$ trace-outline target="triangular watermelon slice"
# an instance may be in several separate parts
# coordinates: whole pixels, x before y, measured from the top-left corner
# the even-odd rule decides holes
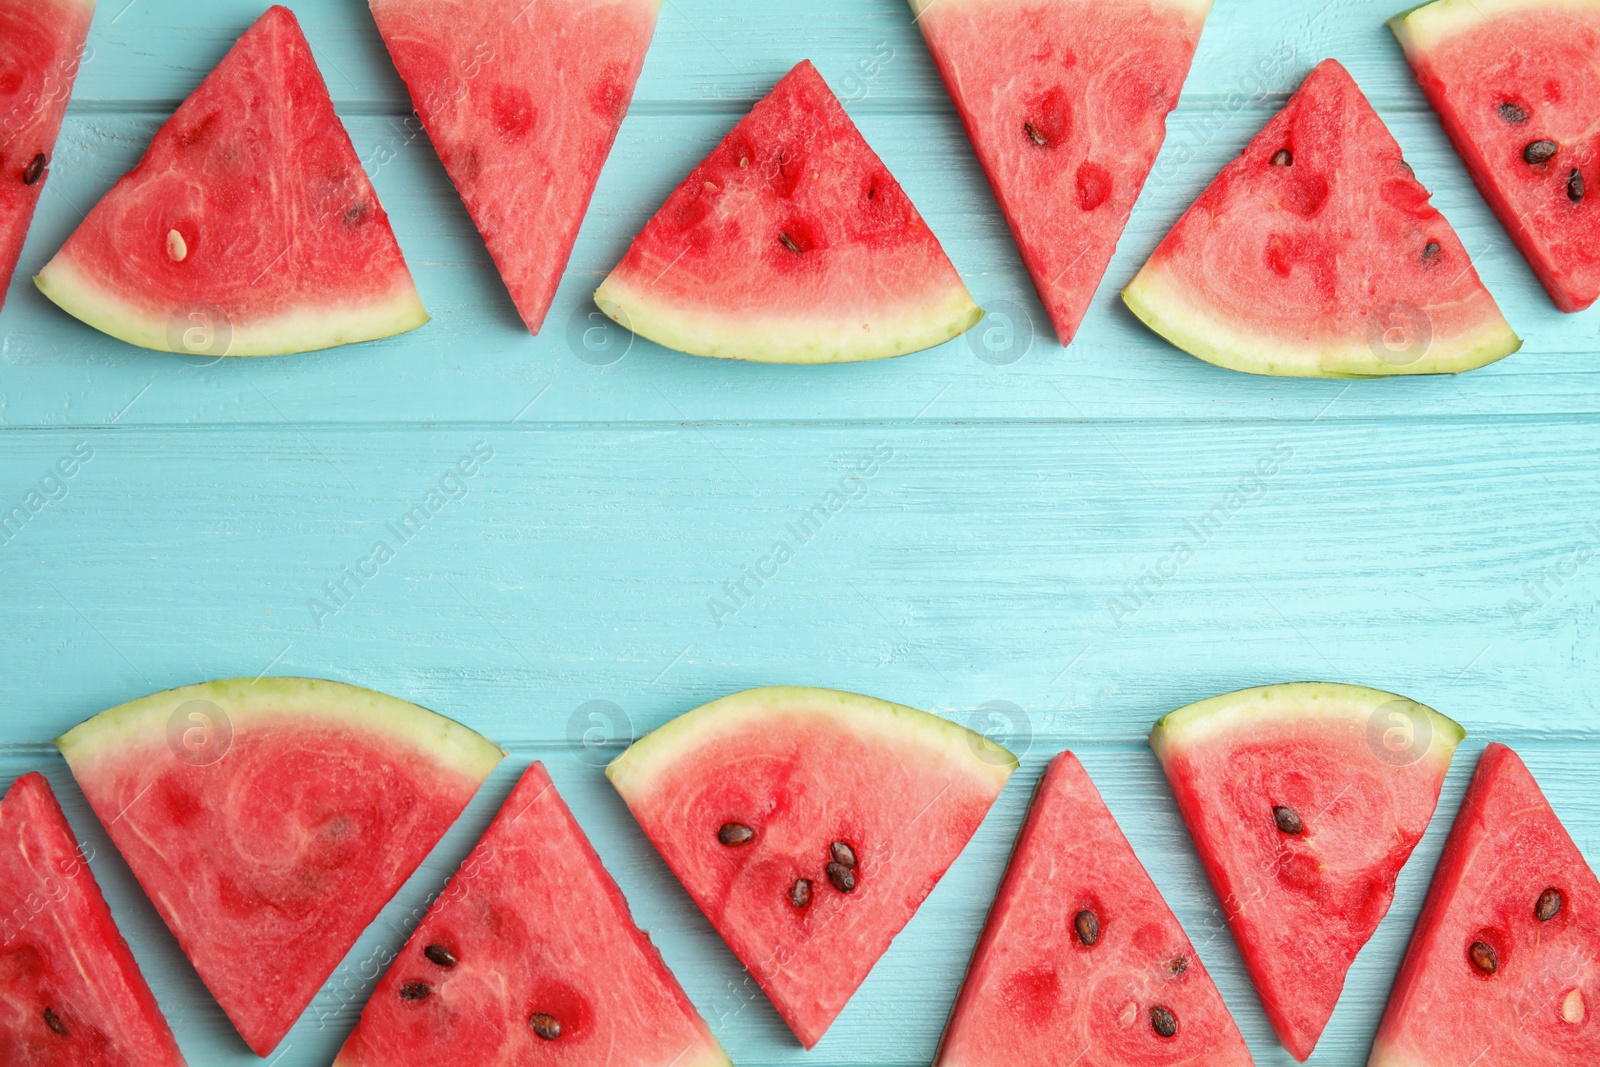
[[[934,1067],[1018,1067],[1035,1064],[1189,1064],[1207,1067],[1249,1067],[1253,1061],[1234,1020],[1193,947],[1074,754],[1064,751],[1051,762],[1040,782],[941,1043]]]
[[[429,910],[373,992],[357,1027],[339,1053],[334,1067],[394,1067],[401,1064],[611,1064],[630,1067],[729,1067],[728,1059],[644,933],[635,926],[626,901],[561,798],[542,764],[529,767],[480,841]]]
[[[1573,313],[1589,307],[1600,294],[1600,0],[1437,0],[1392,19],[1390,23],[1423,89],[1477,185],[1560,310]]]
[[[1397,877],[1433,816],[1446,771],[1464,730],[1434,710],[1399,696],[1358,686],[1324,683],[1292,683],[1244,690],[1212,698],[1172,712],[1157,723],[1150,736],[1264,1008],[1281,1042],[1300,1061],[1311,1054],[1338,1001],[1347,970],[1389,909]]]
[[[1206,0],[908,0],[1061,344],[1070,343],[1089,305],[1164,140],[1166,116],[1176,105],[1212,1]]]
[[[38,199],[42,193],[95,8],[95,0],[0,0],[0,310],[3,305]]]
[[[42,291],[69,313],[109,334],[142,347],[191,354],[244,356],[292,353],[384,337],[415,328],[428,320],[383,208],[338,117],[299,25],[289,9],[274,6],[264,13],[157,132],[139,164],[114,185],[35,280]]]
[[[13,1067],[183,1067],[184,1062],[171,1031],[122,936],[49,785],[41,775],[32,772],[17,779],[0,803],[0,1063]]]
[[[814,1046],[973,834],[1017,764],[1014,756],[973,732],[931,714],[863,696],[821,689],[774,687],[736,693],[684,714],[632,745],[606,769],[608,776],[673,872],[807,1049]]]
[[[548,311],[600,173],[629,104],[655,26],[660,0],[370,0],[371,11],[421,120],[485,242],[528,330],[537,333]]]
[[[1288,102],[1186,212],[1123,293],[1124,302],[1150,327],[1190,354],[1233,370],[1270,375],[1332,377],[1461,372],[1485,365],[1518,350],[1520,343],[1476,273],[1464,246],[1402,157],[1400,148],[1344,67],[1330,58],[1314,68]]]
[[[435,713],[383,694],[333,682],[291,678],[219,680],[155,694],[102,713],[64,734],[56,743],[113,840],[201,977],[253,1051],[264,1057],[278,1044],[362,932],[451,825],[504,753],[484,737]]]
[[[982,315],[932,232],[811,63],[803,60],[784,77],[671,194],[594,296],[603,312],[644,337],[690,354],[768,362],[815,363],[855,361],[897,356],[945,342],[973,326]]]
[[[1448,839],[1377,1035],[1368,1067],[1441,1067],[1467,1064],[1525,1067],[1575,1067],[1600,1063],[1600,883],[1520,758],[1504,745],[1490,743],[1482,757]]]

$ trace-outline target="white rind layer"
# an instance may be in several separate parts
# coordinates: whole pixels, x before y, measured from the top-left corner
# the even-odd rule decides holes
[[[1563,8],[1592,15],[1600,12],[1600,0],[1436,0],[1391,18],[1389,23],[1407,55],[1427,52],[1443,41],[1462,32],[1480,28],[1489,20],[1499,16],[1530,10],[1547,13]]]

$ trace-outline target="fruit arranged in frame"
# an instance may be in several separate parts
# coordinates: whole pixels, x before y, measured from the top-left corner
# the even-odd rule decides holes
[[[1377,1035],[1368,1067],[1426,1067],[1449,1063],[1514,1064],[1518,1067],[1567,1067],[1600,1062],[1600,1024],[1593,1016],[1600,1003],[1600,883],[1522,761],[1510,748],[1492,742],[1482,756],[1448,839]]]
[[[538,333],[560,281],[596,183],[629,104],[655,25],[661,0],[369,0],[373,16],[429,136],[489,250],[529,332]]]
[[[1344,68],[1329,58],[1314,69],[1282,109],[1188,209],[1122,294],[1136,316],[1179,348],[1219,366],[1251,373],[1288,376],[1351,377],[1460,372],[1485,365],[1516,351],[1521,344],[1477,275],[1461,242],[1401,155],[1401,149]]]
[[[1393,18],[1390,23],[1423,89],[1477,185],[1560,310],[1571,313],[1589,307],[1600,294],[1600,0],[1438,0]]]
[[[1017,764],[1013,755],[974,732],[925,712],[858,695],[821,689],[773,687],[736,693],[682,715],[632,745],[607,768],[608,776],[670,868],[806,1047],[813,1047],[976,830]]]
[[[793,68],[686,178],[644,228],[594,296],[604,313],[646,338],[690,354],[767,362],[814,363],[857,361],[897,356],[940,344],[970,329],[982,316],[933,233],[808,60]]]
[[[1164,140],[1166,115],[1176,106],[1212,0],[908,0],[1061,344],[1070,343],[1093,297]]]
[[[0,1062],[11,1067],[183,1067],[184,1061],[170,1029],[116,924],[72,831],[46,780],[35,772],[18,777],[0,803]]]
[[[608,1063],[650,1067],[730,1067],[727,1058],[644,933],[634,924],[626,901],[557,792],[545,768],[536,762],[526,771],[475,848],[431,907],[373,992],[357,1026],[338,1055],[334,1067],[395,1067],[438,1064]]]
[[[1465,731],[1438,712],[1400,696],[1358,686],[1309,682],[1248,689],[1205,700],[1170,713],[1155,725],[1149,742],[1159,758],[1269,1020],[1283,1045],[1300,1061],[1310,1055],[1335,1008],[1349,967],[1390,908],[1397,876],[1430,823],[1451,758]]]
[[[341,683],[296,678],[218,680],[159,693],[107,710],[55,741],[110,836],[199,974],[252,1050],[264,1057],[276,1047],[355,941],[447,830],[504,754],[497,746],[458,723],[399,699]]]
[[[1050,1063],[1247,1067],[1254,1063],[1233,1019],[1196,952],[1075,755],[1064,751],[1051,762],[1040,782],[941,1043],[934,1067],[998,1067]]]
[[[0,0],[0,310],[3,304],[38,201],[50,172],[51,160],[79,66],[95,6],[94,0]]]
[[[99,201],[35,280],[40,289],[63,309],[97,329],[141,347],[196,355],[247,356],[293,353],[385,337],[418,327],[428,320],[384,210],[337,116],[306,40],[290,10],[273,6],[258,19],[155,135],[141,160]]]

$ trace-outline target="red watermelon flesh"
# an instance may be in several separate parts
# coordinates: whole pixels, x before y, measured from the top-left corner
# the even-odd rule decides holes
[[[184,1061],[169,1027],[117,927],[77,841],[46,780],[36,772],[19,777],[0,803],[0,1063],[12,1067],[182,1067]]]
[[[1406,698],[1362,687],[1327,683],[1297,683],[1244,690],[1205,700],[1169,714],[1157,723],[1150,736],[1269,1020],[1283,1045],[1300,1061],[1309,1056],[1336,1006],[1349,966],[1389,910],[1397,877],[1430,822],[1453,752],[1465,732],[1447,717]]]
[[[1254,1063],[1233,1019],[1198,955],[1076,757],[1064,751],[1051,762],[1040,782],[945,1033],[934,1067],[1003,1067],[1052,1063],[1091,1067],[1245,1067]]]
[[[1166,236],[1123,294],[1126,303],[1147,325],[1195,356],[1232,369],[1260,374],[1331,377],[1458,372],[1485,365],[1516,350],[1521,344],[1477,276],[1466,249],[1404,160],[1399,146],[1346,70],[1331,58],[1315,67],[1286,105],[1218,176]]]
[[[1600,294],[1600,1],[1576,0],[1438,0],[1390,21],[1422,88],[1475,181],[1560,310],[1571,313],[1589,307]]]
[[[1062,345],[1071,341],[1092,299],[1165,137],[1165,117],[1176,105],[1211,4],[1205,0],[909,0],[923,34]]]
[[[3,303],[44,183],[81,58],[95,5],[94,0],[0,0],[0,309]]]
[[[481,234],[529,331],[537,333],[548,311],[600,173],[629,104],[655,26],[660,0],[370,0],[372,13],[429,136]]]
[[[253,1051],[265,1057],[278,1044],[359,936],[457,817],[503,753],[483,737],[435,713],[369,690],[319,680],[266,678],[210,682],[160,693],[109,710],[69,731],[56,742],[112,839],[201,977]]]
[[[634,744],[607,768],[607,775],[676,876],[806,1047],[813,1047],[976,830],[1017,763],[1013,755],[969,730],[927,713],[863,696],[820,689],[775,687],[737,693],[682,715]]]
[[[893,357],[942,343],[972,327],[982,315],[932,232],[809,61],[802,61],[783,78],[670,195],[594,295],[600,309],[638,334],[690,354],[768,362],[825,363]]]
[[[339,1053],[334,1067],[392,1067],[444,1064],[613,1064],[631,1067],[730,1067],[727,1058],[644,933],[635,926],[626,901],[557,792],[542,764],[529,767],[476,847],[421,922],[371,996],[358,1025]]]
[[[116,182],[35,280],[42,291],[71,314],[108,334],[147,348],[195,354],[247,356],[297,352],[393,335],[428,321],[387,217],[334,109],[301,28],[288,8],[274,6],[265,12],[158,131],[138,165]]]
[[[1480,761],[1441,858],[1378,1032],[1368,1067],[1466,1067],[1470,1064],[1524,1067],[1576,1067],[1600,1062],[1600,883],[1520,758],[1504,745],[1490,743]]]

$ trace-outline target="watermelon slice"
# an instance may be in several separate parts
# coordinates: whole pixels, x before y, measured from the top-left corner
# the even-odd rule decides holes
[[[973,834],[1017,764],[1012,754],[969,730],[925,712],[853,694],[818,689],[774,687],[740,692],[686,713],[632,745],[607,768],[608,776],[678,879],[808,1049],[816,1043]]]
[[[527,328],[536,334],[548,311],[601,170],[629,104],[655,26],[660,0],[370,0],[371,11],[424,125],[491,254]]]
[[[142,347],[181,353],[242,356],[290,353],[389,336],[420,326],[428,320],[380,202],[338,118],[299,24],[288,9],[274,6],[264,13],[156,134],[139,164],[114,185],[35,280],[42,291],[65,310],[99,330]]]
[[[1390,23],[1425,93],[1477,185],[1560,310],[1571,313],[1589,307],[1600,294],[1600,0],[1438,0],[1393,19]]]
[[[435,902],[374,991],[358,1025],[338,1055],[334,1067],[395,1067],[402,1064],[613,1064],[631,1067],[728,1067],[729,1061],[644,933],[634,925],[626,901],[557,792],[542,764],[530,766],[458,873]]]
[[[56,740],[96,813],[199,974],[252,1050],[264,1057],[277,1045],[357,938],[453,822],[504,753],[496,745],[447,718],[384,694],[332,682],[292,678],[221,680],[163,692],[105,711]]]
[[[594,296],[603,312],[644,337],[691,354],[768,362],[817,363],[855,361],[897,356],[945,342],[973,326],[982,316],[936,238],[809,61],[802,61],[785,76],[671,194]]]
[[[1482,757],[1448,839],[1377,1036],[1368,1067],[1441,1067],[1459,1064],[1571,1067],[1600,1064],[1600,951],[1600,884],[1524,764],[1510,748],[1490,743]]]
[[[1166,115],[1175,107],[1212,0],[908,0],[1061,343],[1070,343],[1089,305],[1164,140]]]
[[[74,83],[95,6],[94,0],[0,0],[0,309],[4,304],[12,276],[48,172],[50,161]]]
[[[1150,327],[1195,356],[1237,371],[1288,376],[1340,377],[1459,372],[1486,365],[1517,350],[1521,344],[1476,274],[1465,248],[1401,156],[1400,148],[1344,68],[1331,58],[1316,66],[1287,104],[1191,206],[1122,294],[1127,305]]]
[[[1248,1066],[1254,1063],[1235,1023],[1199,957],[1074,754],[1065,751],[1052,761],[1042,778],[947,1027],[934,1067],[1015,1067],[1032,1064]]]
[[[1189,705],[1160,719],[1150,737],[1270,1021],[1283,1045],[1300,1061],[1309,1056],[1335,1008],[1349,967],[1389,909],[1397,876],[1432,818],[1446,771],[1464,730],[1443,715],[1403,697],[1357,686],[1323,683],[1294,683],[1239,691]]]
[[[46,780],[35,772],[18,778],[0,804],[0,1063],[13,1067],[183,1067],[184,1062],[171,1031],[116,925],[91,871]]]

